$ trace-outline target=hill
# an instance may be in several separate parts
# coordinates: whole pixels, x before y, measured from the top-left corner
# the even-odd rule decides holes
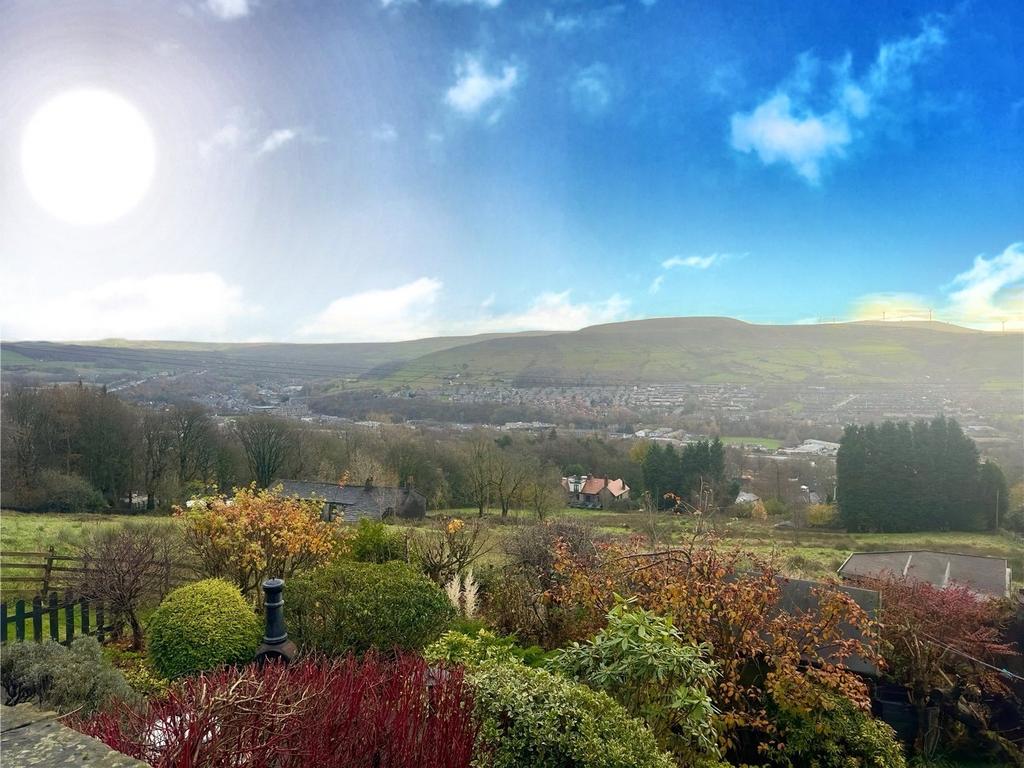
[[[991,389],[1019,388],[1024,374],[1022,335],[986,333],[940,323],[847,323],[812,325],[755,325],[724,317],[648,319],[593,326],[569,333],[488,339],[432,352],[400,364],[376,383],[382,387],[446,382],[511,382],[522,386],[678,383],[911,385],[924,383]]]

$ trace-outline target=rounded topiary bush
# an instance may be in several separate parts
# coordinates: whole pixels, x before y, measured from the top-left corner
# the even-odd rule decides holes
[[[149,625],[148,650],[154,666],[164,677],[173,678],[219,666],[251,659],[260,641],[262,625],[251,606],[242,596],[237,587],[221,579],[209,579],[180,587],[170,592],[151,617]]]
[[[445,593],[433,582],[400,561],[375,564],[340,560],[292,581],[285,587],[285,611],[289,634],[303,649],[320,651],[328,654],[361,653],[373,648],[384,651],[401,650],[419,650],[439,637],[456,615]]]

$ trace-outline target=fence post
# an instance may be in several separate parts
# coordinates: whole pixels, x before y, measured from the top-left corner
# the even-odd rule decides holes
[[[75,601],[73,592],[69,590],[64,596],[64,604],[63,606],[65,618],[65,644],[70,646],[74,638],[74,613]]]
[[[19,599],[15,605],[15,623],[16,641],[24,641],[25,637],[25,602],[23,599]]]
[[[55,642],[59,642],[59,636],[60,620],[58,602],[58,597],[56,592],[50,592],[48,598],[49,630],[50,639]]]
[[[55,552],[55,548],[51,545],[48,549],[47,557],[46,558],[42,586],[40,593],[45,595],[49,590],[53,565],[53,560]]]
[[[83,596],[79,601],[81,620],[81,631],[84,636],[88,636],[90,633],[90,626],[89,607],[88,600]]]
[[[42,621],[43,609],[41,597],[37,594],[32,601],[32,612],[33,638],[35,642],[42,642]]]
[[[2,635],[0,635],[0,643],[7,643],[8,621],[8,611],[6,602],[0,602],[0,625],[2,625]]]

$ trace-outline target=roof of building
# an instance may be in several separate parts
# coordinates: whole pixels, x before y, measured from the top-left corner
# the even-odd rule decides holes
[[[907,576],[943,588],[954,583],[965,586],[980,594],[1004,597],[1009,594],[1010,575],[1005,558],[939,552],[924,550],[905,551],[855,552],[849,556],[837,572],[842,578],[877,577],[887,574]]]
[[[598,494],[605,486],[615,496],[620,496],[628,492],[629,488],[621,478],[617,479],[611,479],[593,476],[588,478],[581,489],[581,492],[587,494]]]
[[[410,494],[422,498],[422,494],[412,488],[389,486],[365,485],[341,485],[332,483],[286,480],[277,480],[273,485],[282,485],[284,496],[293,496],[304,499],[317,498],[329,503],[351,507],[366,508],[377,507],[384,508],[397,506]]]

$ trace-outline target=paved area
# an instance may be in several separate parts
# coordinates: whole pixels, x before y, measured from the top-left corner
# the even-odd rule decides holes
[[[5,768],[18,768],[22,766],[33,766],[61,768],[73,766],[90,766],[94,768],[145,768],[146,764],[111,750],[101,742],[77,732],[61,724],[56,713],[42,710],[30,704],[22,704],[14,707],[0,706],[0,764]]]

